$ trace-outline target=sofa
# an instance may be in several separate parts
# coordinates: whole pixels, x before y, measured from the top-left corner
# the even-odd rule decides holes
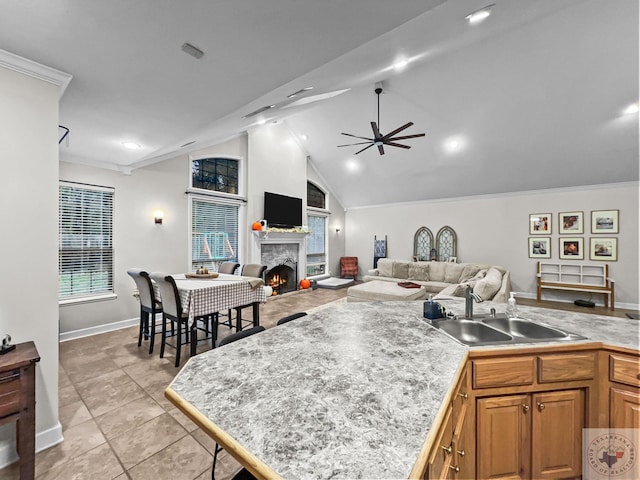
[[[368,271],[368,275],[363,276],[364,282],[376,281],[401,282],[412,282],[424,286],[428,294],[434,295],[434,299],[444,299],[452,297],[463,297],[468,286],[473,287],[475,293],[485,300],[501,303],[506,303],[511,289],[510,278],[510,272],[501,266],[478,263],[462,263],[427,261],[420,261],[414,262],[383,258],[378,261],[377,268]]]

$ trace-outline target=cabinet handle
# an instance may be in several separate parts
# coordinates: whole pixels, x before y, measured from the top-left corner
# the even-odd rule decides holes
[[[537,405],[539,411],[541,412],[545,407],[544,403],[542,403],[538,402]]]
[[[449,455],[451,455],[453,450],[452,449],[451,445],[447,446],[449,447],[441,446],[441,448]]]
[[[640,380],[640,373],[638,374],[637,375],[637,379]]]
[[[458,393],[457,395],[462,397],[465,400],[469,399],[468,398],[468,394],[466,393]]]
[[[530,409],[529,405],[525,404],[523,404],[522,407],[524,413],[527,413],[529,410]]]
[[[459,456],[464,457],[465,455],[465,451],[463,450],[457,450],[458,455],[461,455]]]
[[[453,470],[455,473],[459,473],[460,469],[459,466],[453,466],[449,465],[449,468]]]

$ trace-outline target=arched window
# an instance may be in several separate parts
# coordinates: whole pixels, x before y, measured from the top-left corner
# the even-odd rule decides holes
[[[450,226],[443,226],[438,232],[436,238],[436,248],[439,261],[448,261],[450,257],[457,257],[457,237],[455,232]]]
[[[322,208],[322,209],[326,208],[326,198],[325,194],[321,189],[311,182],[307,182],[307,206],[310,207]]]
[[[237,195],[239,192],[239,160],[234,158],[212,157],[207,158],[192,159],[192,187],[194,188]]]
[[[417,260],[422,261],[428,261],[430,258],[430,251],[434,244],[433,235],[431,231],[426,227],[423,226],[418,229],[414,236],[414,256]]]

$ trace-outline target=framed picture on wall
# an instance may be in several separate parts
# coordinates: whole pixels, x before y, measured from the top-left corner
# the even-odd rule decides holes
[[[583,219],[583,211],[576,211],[574,212],[562,212],[558,214],[559,220],[558,226],[559,234],[584,234]]]
[[[529,214],[529,233],[532,235],[547,235],[551,234],[551,230],[552,216],[550,213]]]
[[[551,258],[551,237],[529,237],[529,258]]]
[[[591,234],[603,233],[608,234],[619,233],[619,210],[600,210],[596,211],[591,211]]]
[[[613,237],[590,237],[590,260],[609,261],[617,261],[617,238]]]
[[[561,259],[584,260],[584,239],[576,237],[577,238],[571,238],[565,237],[559,239],[560,247],[559,254],[559,258]]]

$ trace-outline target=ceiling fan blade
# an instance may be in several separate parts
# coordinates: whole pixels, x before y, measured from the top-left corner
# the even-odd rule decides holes
[[[385,154],[383,146],[383,144],[377,144],[380,155],[384,155]]]
[[[407,145],[404,145],[392,142],[385,142],[385,146],[386,145],[403,148],[408,149],[412,148],[411,147]]]
[[[392,137],[396,134],[408,128],[413,125],[413,122],[408,122],[408,123],[387,134],[382,137],[382,139],[388,139]]]
[[[374,134],[374,138],[376,139],[381,138],[381,135],[378,127],[376,123],[377,122],[371,122],[371,126]]]
[[[421,134],[416,134],[404,136],[397,137],[385,139],[388,141],[395,141],[408,139],[420,137],[423,137],[427,134],[423,133],[419,133]]]
[[[364,142],[359,142],[350,144],[338,145],[338,147],[343,147],[347,146],[360,145],[372,143],[371,141],[368,141]]]
[[[372,147],[374,144],[375,143],[371,143],[371,144],[355,153],[355,155],[356,155],[362,152],[367,149]]]
[[[350,134],[342,132],[341,134],[347,136],[348,136],[365,140],[373,141],[375,140],[367,137],[363,137]]]

